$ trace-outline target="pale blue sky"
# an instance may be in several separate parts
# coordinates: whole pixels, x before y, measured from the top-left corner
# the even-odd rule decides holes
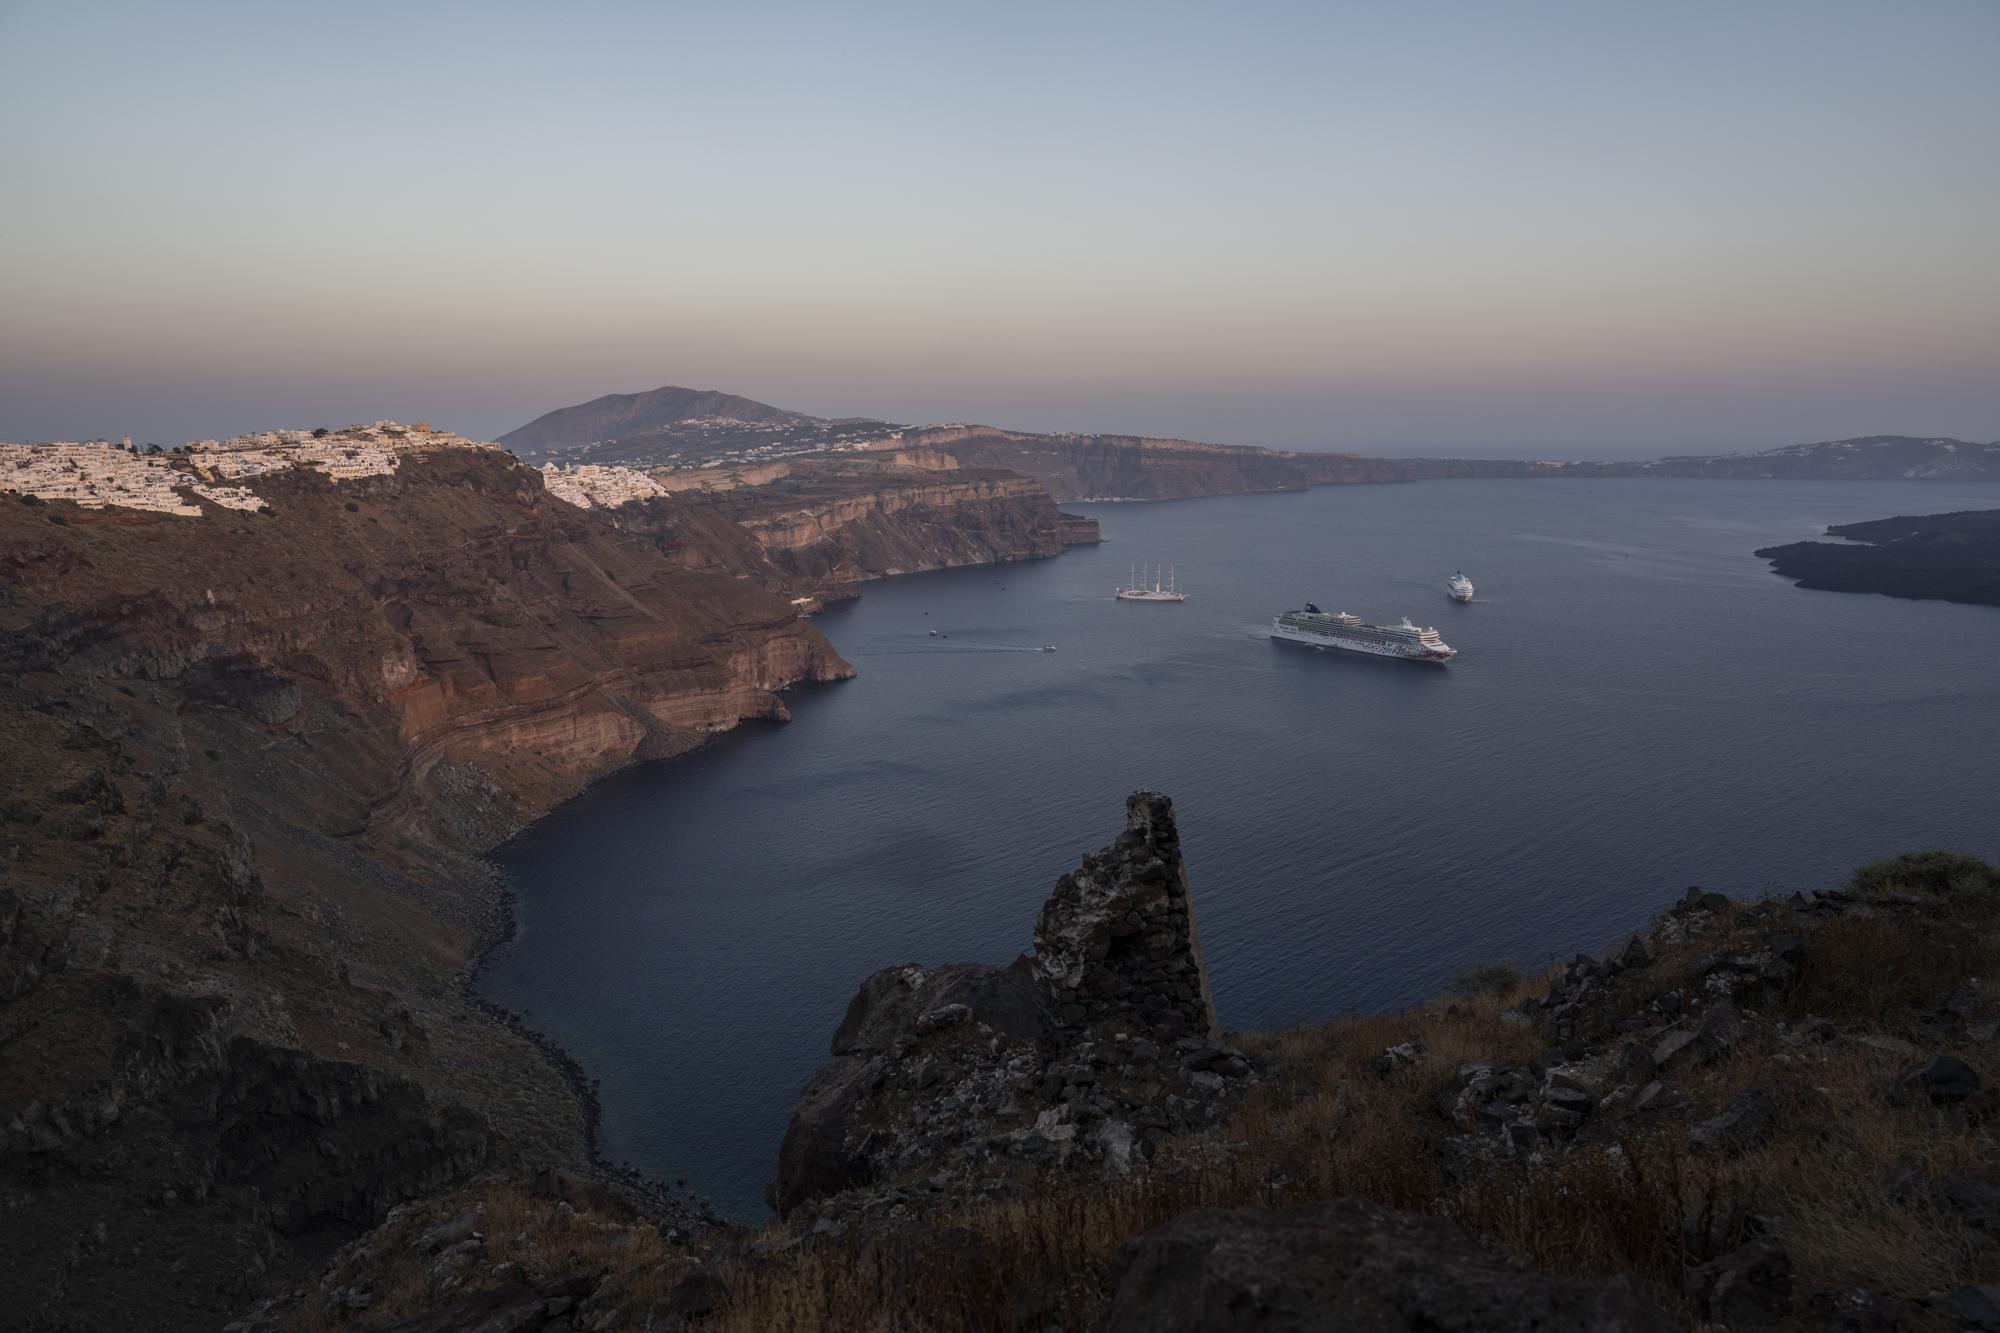
[[[1733,447],[1884,431],[2000,437],[2000,5],[1988,0],[1879,3],[883,4],[137,4],[0,2],[0,439],[128,433],[154,439],[395,415],[491,436],[556,405],[668,383],[716,387],[819,413],[1176,434],[1241,443],[1494,452]]]

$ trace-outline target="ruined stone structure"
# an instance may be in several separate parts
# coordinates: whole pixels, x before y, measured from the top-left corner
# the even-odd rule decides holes
[[[1154,791],[1138,791],[1128,797],[1126,830],[1107,848],[1085,856],[1081,867],[1060,879],[1040,915],[1034,933],[1034,975],[1058,1021],[1071,1030],[1111,1024],[1168,1038],[1190,1035],[1213,1039],[1219,1032],[1181,856],[1171,799]]]
[[[808,1202],[901,1180],[908,1189],[913,1173],[941,1180],[1009,1158],[1122,1176],[1144,1167],[1159,1136],[1217,1122],[1230,1098],[1258,1078],[1248,1056],[1221,1043],[1183,870],[1171,801],[1159,792],[1139,791],[1128,797],[1125,831],[1058,881],[1035,930],[1036,951],[1003,968],[989,964],[903,965],[881,970],[862,984],[831,1044],[831,1057],[800,1094],[767,1198],[786,1217]]]

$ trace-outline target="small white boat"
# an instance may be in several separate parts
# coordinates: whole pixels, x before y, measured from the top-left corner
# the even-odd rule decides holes
[[[1471,602],[1474,597],[1474,584],[1461,572],[1455,572],[1448,581],[1449,596],[1460,602]]]
[[[1049,653],[1057,652],[1057,645],[1051,644],[1043,646],[1042,651]]]
[[[1160,568],[1156,565],[1150,588],[1146,586],[1135,565],[1127,585],[1116,589],[1116,598],[1122,600],[1152,602],[1184,602],[1187,596],[1175,589],[1173,570],[1167,569],[1163,583]]]

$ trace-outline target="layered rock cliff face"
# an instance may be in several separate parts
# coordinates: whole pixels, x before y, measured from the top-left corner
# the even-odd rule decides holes
[[[688,510],[679,543],[552,500],[535,473],[492,451],[447,451],[408,460],[395,473],[339,483],[307,470],[256,481],[269,511],[190,518],[0,501],[0,1065],[0,1303],[12,1327],[217,1327],[225,1311],[389,1207],[499,1159],[582,1164],[584,1128],[578,1103],[537,1049],[462,995],[465,960],[503,924],[500,895],[471,855],[612,766],[681,749],[746,717],[784,717],[783,688],[851,672],[784,598],[760,585],[755,542],[701,541],[714,517]]]
[[[1561,470],[1553,465],[1498,460],[1369,458],[1355,455],[1301,453],[1132,436],[1100,435],[1037,435],[978,426],[952,426],[906,431],[906,445],[945,454],[964,466],[1005,468],[1040,480],[1057,501],[1088,499],[1164,500],[1249,492],[1301,490],[1317,485],[1399,482],[1458,477],[1510,477],[1556,475]]]
[[[683,491],[683,503],[705,505],[748,532],[774,569],[804,589],[837,592],[872,577],[1053,556],[1069,546],[1098,541],[1096,521],[1061,512],[1040,480],[996,469],[930,465],[907,457],[859,458],[797,460],[761,471],[753,483]]]

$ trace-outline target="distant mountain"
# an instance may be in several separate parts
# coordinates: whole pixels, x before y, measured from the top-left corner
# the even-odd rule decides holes
[[[664,462],[685,452],[713,452],[716,446],[741,446],[759,441],[848,434],[843,428],[893,428],[887,423],[856,419],[827,419],[787,410],[721,391],[665,386],[651,391],[632,394],[608,394],[586,403],[552,411],[501,437],[499,443],[526,457],[591,446],[590,459],[596,462]]]
[[[1643,477],[1820,480],[2000,480],[2000,444],[1888,434],[1789,446],[1751,453],[1677,456],[1638,462],[1550,462],[1438,458],[1374,458],[1348,453],[1284,451],[1122,435],[1032,433],[978,425],[906,426],[873,418],[821,418],[721,392],[668,386],[640,394],[615,394],[549,413],[499,439],[517,454],[645,468],[752,462],[861,449],[921,450],[948,457],[957,466],[1007,469],[1038,478],[1058,501],[1085,498],[1162,499],[1362,482],[1392,482],[1451,477]]]
[[[1882,435],[1789,446],[1746,454],[1672,457],[1636,464],[1574,464],[1568,470],[1589,475],[1639,475],[1731,479],[1870,480],[2000,480],[2000,443],[1974,443],[1954,439]]]

